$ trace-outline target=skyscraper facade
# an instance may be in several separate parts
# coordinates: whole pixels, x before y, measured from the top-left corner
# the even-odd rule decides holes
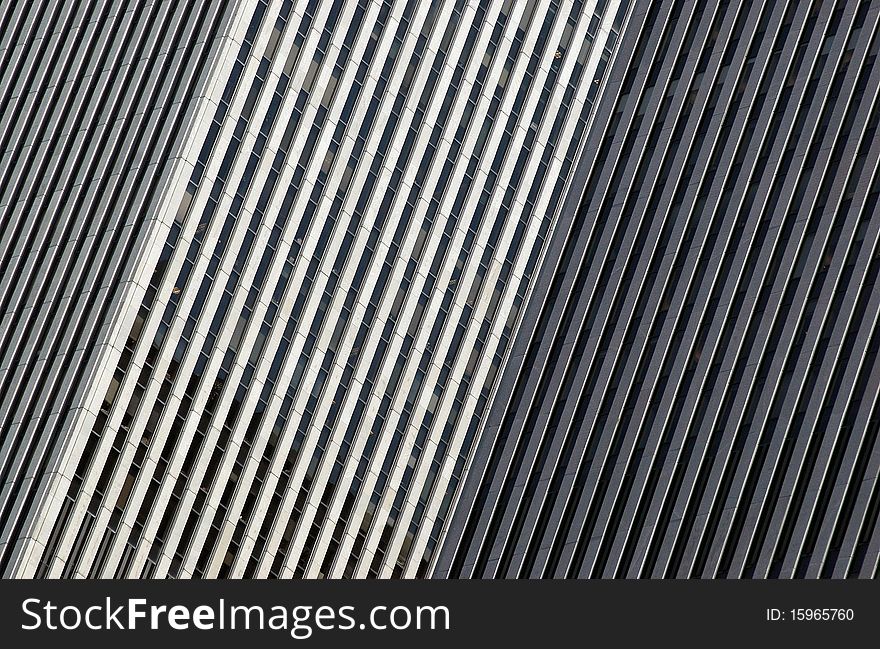
[[[584,145],[597,98],[631,3],[618,0],[249,0],[204,2],[109,1],[6,3],[0,11],[2,144],[2,298],[0,572],[10,577],[346,577],[427,575],[535,274]]]
[[[566,200],[525,313],[433,573],[442,577],[876,577],[880,553],[878,455],[880,264],[880,174],[878,34],[880,3],[851,0],[753,2],[682,0],[635,3]]]

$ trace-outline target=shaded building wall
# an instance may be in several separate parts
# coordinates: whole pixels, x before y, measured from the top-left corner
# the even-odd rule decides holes
[[[877,434],[880,367],[877,357],[880,292],[876,286],[880,229],[877,122],[880,69],[877,65],[879,4],[872,2],[687,2],[637,3],[625,31],[572,185],[535,286],[433,573],[439,577],[875,577],[880,549]]]

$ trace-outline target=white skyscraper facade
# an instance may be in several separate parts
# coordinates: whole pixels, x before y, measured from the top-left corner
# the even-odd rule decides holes
[[[0,9],[1,55],[23,67],[0,69],[3,116],[19,115],[4,136],[2,217],[4,331],[0,459],[3,480],[0,567],[7,577],[427,577],[547,241],[567,190],[629,3],[612,0],[246,0],[226,3],[155,3],[119,0],[58,7],[47,0]],[[130,158],[122,172],[89,164],[92,148],[113,145]],[[40,104],[44,74],[62,96],[86,106],[78,114]],[[69,311],[77,335],[56,332],[54,320]],[[81,275],[89,280],[89,290],[51,290]],[[32,159],[31,149],[48,140],[51,149]],[[77,225],[66,240],[54,235],[70,223]],[[94,75],[95,98],[80,96]],[[101,128],[95,136],[76,140],[75,133]],[[75,366],[77,382],[62,378]]]

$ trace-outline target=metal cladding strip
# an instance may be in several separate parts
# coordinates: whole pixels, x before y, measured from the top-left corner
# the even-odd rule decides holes
[[[110,378],[105,368],[115,366],[122,350],[119,340],[135,318],[128,306],[139,301],[146,288],[143,270],[157,254],[152,243],[169,226],[164,217],[169,203],[176,203],[184,188],[176,181],[187,164],[191,138],[199,134],[199,114],[235,3],[85,2],[5,3],[0,20],[0,111],[2,118],[0,173],[0,314],[0,547],[0,569],[3,575],[32,576],[73,475],[78,456]]]
[[[810,239],[795,236],[779,239],[784,248],[780,272],[772,280],[777,288],[771,289],[773,293],[779,293],[783,290],[790,277],[789,273],[794,266],[796,255],[810,254],[806,262],[808,268],[812,268],[816,263],[816,257],[820,254],[815,249],[823,245],[823,239],[818,239],[818,243],[814,244],[812,252],[808,252]],[[756,361],[748,362],[745,370],[746,376],[759,371],[757,363],[761,357],[769,359],[765,349],[769,348],[771,352],[779,339],[770,326],[778,327],[782,324],[779,320],[773,321],[777,314],[776,301],[764,310],[762,319],[754,318],[751,323],[753,327],[757,325],[757,344],[752,346],[751,357]],[[748,392],[744,389],[752,384],[748,382],[740,382],[738,391],[732,406],[734,412],[751,419],[755,414],[753,398],[756,393],[749,388]],[[711,565],[725,560],[720,549],[710,550],[708,540],[704,536],[703,543],[703,557],[707,564],[703,570],[714,572],[727,570],[726,566]],[[794,314],[805,302],[806,297],[802,292],[813,283],[799,282],[797,291],[794,296]],[[817,183],[819,178],[828,178],[828,173],[834,166],[824,167],[827,156],[820,153],[818,170],[823,173],[811,176],[811,184]],[[729,524],[734,524],[733,518],[724,515],[719,522],[719,532]],[[739,484],[733,476],[729,498],[734,498]],[[743,462],[739,464],[739,471],[747,470],[748,466],[748,456],[743,453]],[[833,98],[826,100],[823,116],[830,113],[826,112],[832,107]],[[811,192],[808,185],[807,194],[808,199],[811,203],[816,195],[815,188]],[[729,463],[725,468],[724,475],[731,476],[732,467]],[[813,138],[820,137],[822,131],[818,130],[814,132]],[[786,327],[790,331],[795,330],[793,322]],[[737,440],[733,438],[733,449],[737,448]],[[769,360],[765,360],[762,368],[768,367]],[[762,376],[758,373],[754,380],[760,381]],[[738,420],[734,419],[731,424],[736,426]],[[841,104],[836,104],[835,109],[840,110]],[[815,207],[810,204],[810,209],[815,213]],[[757,446],[756,452],[761,453],[761,447]],[[767,346],[763,347],[763,341],[767,341]],[[744,487],[749,488],[749,483],[745,483]],[[770,370],[763,371],[772,371],[773,366],[769,365]],[[746,402],[749,394],[753,396]],[[773,376],[779,376],[778,370]],[[786,311],[779,311],[784,315]],[[840,114],[838,118],[844,117]],[[826,147],[822,148],[823,153]]]
[[[3,107],[30,102],[4,129],[3,205],[13,206],[0,237],[4,310],[4,386],[0,411],[16,432],[2,439],[3,500],[3,540],[17,539],[16,551],[3,547],[4,572],[27,577],[426,576],[541,257],[588,133],[597,97],[630,3],[613,0],[437,0],[265,0],[237,3],[132,3],[14,3],[0,17]],[[29,379],[27,321],[37,344],[51,332],[55,351],[72,337],[51,312],[34,308],[19,284],[31,277],[45,285],[87,280],[97,287],[121,286],[113,300],[96,292],[90,304],[103,318],[67,317],[91,343],[70,348],[85,369],[78,384],[48,367],[43,371],[66,410],[43,398],[43,383]],[[80,138],[55,170],[33,173],[43,159],[16,152],[21,132],[43,139],[44,123]],[[55,60],[82,67],[70,83],[47,87],[69,102],[66,112],[43,111],[25,86],[61,69]],[[37,274],[43,261],[23,254],[37,242],[76,272]],[[29,408],[54,421],[53,437],[36,435],[17,413]],[[122,80],[91,73],[139,51]],[[94,235],[117,212],[131,220],[114,229],[112,246]],[[117,170],[126,155],[137,156],[136,183]],[[93,246],[109,269],[96,275],[83,245]],[[58,245],[75,225],[84,243],[70,250]],[[40,492],[21,478],[24,466],[40,480]],[[46,218],[22,218],[31,200]],[[118,118],[126,110],[142,121],[135,126]],[[84,214],[82,223],[59,218],[61,214]],[[115,239],[136,241],[121,254]],[[154,67],[153,51],[163,54],[165,67]],[[51,193],[61,177],[72,189]],[[27,509],[14,499],[27,489]],[[166,98],[176,113],[157,109]]]
[[[880,84],[876,63],[880,7],[870,2],[715,3],[686,0],[637,7],[628,23],[589,137],[506,367],[435,566],[434,577],[876,577],[880,540],[878,532],[878,340],[880,245],[880,148],[876,145]]]

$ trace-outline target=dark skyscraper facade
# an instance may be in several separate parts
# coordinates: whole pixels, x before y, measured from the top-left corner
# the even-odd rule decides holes
[[[570,192],[527,307],[433,573],[438,577],[876,577],[880,548],[877,432],[880,367],[878,360],[880,177],[878,26],[880,3],[867,1],[688,2],[636,2],[605,88]]]

